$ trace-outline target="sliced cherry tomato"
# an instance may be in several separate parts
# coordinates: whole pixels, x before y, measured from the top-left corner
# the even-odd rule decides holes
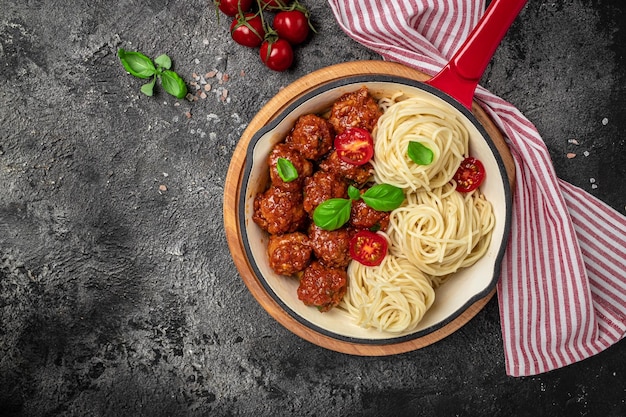
[[[249,47],[258,47],[263,41],[265,36],[265,32],[262,19],[257,13],[246,13],[243,18],[239,14],[232,22],[230,28],[231,36],[234,41],[241,45]]]
[[[485,169],[481,161],[473,157],[467,157],[462,162],[453,178],[457,184],[457,190],[460,192],[470,192],[478,188],[483,181],[486,175]]]
[[[296,10],[290,10],[288,11],[281,11],[276,14],[273,21],[274,28],[280,37],[286,40],[293,45],[299,44],[305,41],[309,34],[309,24],[307,16],[302,11]]]
[[[269,68],[275,71],[284,71],[291,67],[294,57],[293,50],[291,44],[285,40],[279,38],[278,40],[271,42],[267,40],[262,43],[260,49],[260,57],[263,63]]]
[[[234,16],[238,14],[241,9],[242,13],[248,12],[252,6],[253,0],[214,0],[215,4],[221,12],[229,16]]]
[[[388,247],[388,243],[383,235],[366,230],[363,230],[356,233],[350,241],[350,255],[352,259],[366,266],[376,266],[381,264],[387,253]]]
[[[362,165],[368,162],[373,156],[374,152],[374,148],[372,136],[366,129],[354,127],[346,130],[342,133],[336,136],[334,141],[334,145],[337,151],[339,158],[345,162],[356,165]]]

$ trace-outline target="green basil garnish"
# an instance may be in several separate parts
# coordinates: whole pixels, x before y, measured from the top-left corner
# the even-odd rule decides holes
[[[151,81],[143,85],[140,89],[140,90],[144,95],[149,96],[153,96],[154,87],[156,83],[156,77],[153,77]]]
[[[353,186],[348,186],[348,194],[350,198],[334,198],[326,200],[316,207],[313,213],[313,221],[319,227],[325,230],[335,230],[341,227],[348,222],[351,213],[352,201],[363,199],[366,205],[377,211],[391,211],[399,207],[404,201],[405,197],[402,189],[389,184],[376,184],[362,194],[360,193],[359,189]]]
[[[152,96],[157,78],[160,79],[162,87],[166,92],[179,99],[184,98],[187,94],[187,87],[180,75],[170,69],[172,65],[171,59],[165,54],[159,55],[153,63],[151,59],[142,53],[135,51],[126,51],[121,48],[118,51],[118,56],[123,66],[127,72],[136,77],[144,79],[152,78],[149,82],[141,87],[140,91],[147,96]]]
[[[434,155],[432,150],[420,143],[421,142],[410,141],[408,147],[408,155],[411,160],[417,164],[422,165],[428,165],[432,163]]]
[[[185,97],[187,93],[187,89],[186,85],[184,81],[176,72],[169,70],[163,70],[160,76],[162,85],[165,91],[179,99],[181,99]]]
[[[296,169],[291,161],[285,158],[278,158],[277,160],[276,167],[278,174],[283,181],[287,183],[293,181],[298,178],[298,173]]]
[[[157,73],[157,71],[151,59],[139,52],[133,51],[126,51],[123,49],[118,49],[118,56],[124,68],[133,76],[144,79],[149,78]]]
[[[154,62],[159,66],[165,69],[170,69],[172,64],[170,57],[165,54],[162,54],[155,58]]]
[[[316,207],[313,214],[313,220],[316,225],[322,229],[331,231],[339,228],[345,224],[349,220],[351,209],[351,199],[333,198],[325,201]]]
[[[360,196],[368,206],[379,211],[391,211],[399,207],[403,202],[405,198],[403,190],[395,186],[388,184],[376,184]]]
[[[348,188],[348,196],[349,196],[351,200],[359,200],[361,197],[360,190],[357,188],[351,185],[349,185]]]

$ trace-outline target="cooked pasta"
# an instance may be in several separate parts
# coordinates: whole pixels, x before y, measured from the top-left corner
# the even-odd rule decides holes
[[[396,91],[398,92],[393,93],[388,96],[381,97],[378,101],[378,105],[383,114],[385,113],[389,107],[398,102],[406,99],[407,97],[404,92],[400,91]]]
[[[367,267],[357,262],[351,262],[348,268],[349,283],[347,292],[339,307],[347,310],[360,326],[394,333],[398,333],[415,327],[433,303],[435,298],[435,293],[428,277],[420,271],[410,262],[406,258],[393,256],[389,253],[380,265],[375,267]]]
[[[437,287],[443,278],[463,268],[473,265],[486,251],[489,244],[494,223],[494,217],[491,205],[478,190],[465,194],[457,192],[453,183],[449,183],[431,191],[422,190],[408,194],[405,204],[391,213],[389,227],[387,231],[391,243],[390,250],[393,254],[405,256],[421,271],[434,277],[440,277],[432,282]]]
[[[448,183],[452,178],[468,151],[469,134],[455,113],[434,100],[414,97],[403,99],[392,104],[398,97],[393,97],[381,100],[381,107],[386,109],[373,132],[376,158],[372,163],[375,170],[374,180],[379,183],[387,183],[413,191],[423,188],[430,190]],[[410,142],[418,142],[433,151],[433,162],[426,165],[420,165],[410,159],[407,152]]]
[[[386,235],[390,251],[378,267],[367,267],[353,260],[348,267],[348,290],[340,306],[347,311],[359,325],[393,333],[407,332],[415,329],[435,300],[435,290],[459,270],[473,265],[485,254],[490,243],[495,221],[492,207],[479,189],[466,193],[457,192],[453,177],[462,161],[469,153],[469,133],[456,114],[434,100],[421,97],[410,97],[397,93],[379,99],[379,107],[384,111],[374,131],[375,156],[372,161],[375,182],[392,184],[405,190],[406,200],[402,206],[391,212]],[[433,152],[433,161],[429,164],[419,165],[408,157],[408,146],[411,141],[419,142]]]

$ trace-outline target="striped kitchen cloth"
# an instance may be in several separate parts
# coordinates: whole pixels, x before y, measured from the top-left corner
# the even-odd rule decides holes
[[[558,178],[553,167],[548,150],[535,127],[512,105],[478,86],[475,97],[506,137],[516,165],[516,183],[513,197],[514,207],[510,239],[503,262],[497,290],[507,375],[526,376],[541,373],[576,362],[600,352],[623,338],[626,332],[626,218],[590,194]],[[343,31],[353,39],[378,53],[386,60],[395,61],[434,75],[446,64],[471,31],[484,11],[484,0],[328,0],[333,12]]]

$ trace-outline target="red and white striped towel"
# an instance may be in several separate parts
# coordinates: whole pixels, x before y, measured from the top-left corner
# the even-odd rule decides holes
[[[535,127],[512,105],[479,86],[475,97],[505,135],[516,164],[516,185],[514,195],[514,213],[510,240],[503,263],[500,280],[497,288],[507,374],[514,376],[534,375],[573,363],[600,352],[623,338],[626,332],[626,218],[587,192],[557,178],[547,149]],[[411,0],[391,1],[369,0],[328,0],[333,12],[342,29],[353,39],[377,52],[385,59],[399,62],[433,75],[444,66],[471,31],[484,11],[485,2],[481,0]]]

